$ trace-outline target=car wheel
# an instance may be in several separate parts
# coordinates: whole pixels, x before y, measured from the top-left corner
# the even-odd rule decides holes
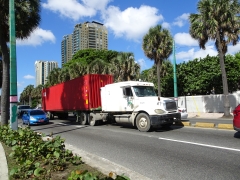
[[[146,132],[150,131],[151,129],[151,125],[150,120],[148,115],[144,113],[140,113],[140,115],[139,113],[136,119],[136,125],[139,131]]]
[[[30,120],[27,121],[27,126],[30,126]]]
[[[22,122],[23,126],[25,124],[23,119]]]

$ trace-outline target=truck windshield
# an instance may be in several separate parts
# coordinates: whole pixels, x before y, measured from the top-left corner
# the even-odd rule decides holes
[[[136,96],[141,97],[152,96],[156,96],[156,94],[153,87],[151,86],[133,86],[134,91],[136,95]]]

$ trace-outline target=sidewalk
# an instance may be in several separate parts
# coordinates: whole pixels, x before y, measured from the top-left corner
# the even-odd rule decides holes
[[[215,119],[230,119],[232,120],[233,119],[233,115],[234,114],[230,113],[231,117],[223,117],[224,115],[224,113],[203,113],[192,112],[188,113],[188,118],[200,118]]]
[[[8,169],[7,162],[4,150],[1,143],[0,144],[0,180],[8,180]],[[195,112],[197,113],[188,113],[188,118],[196,118],[202,119],[200,118],[215,119],[225,119],[232,120],[233,116],[231,117],[223,117],[224,113],[199,113]],[[109,164],[106,159],[102,159],[101,157],[98,157],[98,164],[100,169],[104,172],[108,172],[109,169],[108,168],[112,166],[113,166],[113,163],[109,162]],[[67,145],[67,147],[75,153],[82,155],[83,151],[78,149],[74,149],[74,147],[70,145]],[[117,166],[117,164],[114,164],[115,168],[118,169],[119,172],[128,172],[128,169],[120,166]],[[89,158],[84,158],[85,161],[88,165],[88,163],[93,166],[94,161]],[[131,177],[133,179],[137,179],[133,177],[135,176],[140,177],[144,179],[144,178],[140,176],[142,175],[132,172]],[[105,168],[100,164],[105,164],[105,166],[107,169],[104,170],[103,168]],[[96,160],[97,156],[93,158],[93,155],[89,156]],[[186,126],[188,126],[187,123]],[[232,116],[232,113],[231,114]]]

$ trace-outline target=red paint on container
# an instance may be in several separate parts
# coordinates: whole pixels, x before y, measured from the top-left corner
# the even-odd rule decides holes
[[[66,82],[58,84],[42,90],[42,107],[44,111],[72,111],[76,110],[83,111],[95,109],[101,107],[100,88],[108,84],[113,83],[113,75],[92,74],[88,74]]]

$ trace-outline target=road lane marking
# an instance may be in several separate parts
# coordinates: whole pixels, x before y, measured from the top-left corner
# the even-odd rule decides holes
[[[188,144],[196,145],[205,147],[209,147],[214,148],[227,150],[240,152],[240,149],[230,148],[219,146],[210,145],[206,144],[198,143],[191,142],[178,140],[173,139],[163,138],[159,137],[158,139],[168,141],[178,142]]]

